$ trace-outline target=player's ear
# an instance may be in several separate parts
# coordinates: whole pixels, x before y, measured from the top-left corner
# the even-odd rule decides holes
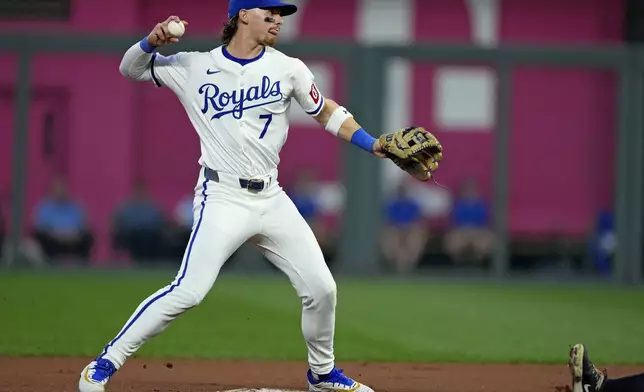
[[[249,22],[249,11],[245,9],[241,9],[238,15],[239,22],[240,21],[245,24],[248,24]]]

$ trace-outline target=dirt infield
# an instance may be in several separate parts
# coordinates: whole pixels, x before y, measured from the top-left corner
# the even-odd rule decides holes
[[[445,364],[396,364],[340,363],[346,373],[373,387],[378,392],[467,392],[471,391],[530,392],[554,391],[555,387],[570,382],[565,365],[556,366],[534,365],[467,365]],[[109,392],[206,392],[228,391],[241,388],[268,388],[286,390],[306,390],[305,363],[277,363],[271,362],[175,360],[167,361],[140,359],[133,358],[115,375],[108,388]],[[88,358],[0,358],[0,392],[75,392],[80,372],[87,362]],[[618,376],[642,371],[642,368],[629,367],[609,368],[611,376]]]

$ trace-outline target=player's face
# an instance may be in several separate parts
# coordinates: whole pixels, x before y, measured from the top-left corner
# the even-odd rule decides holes
[[[255,9],[254,12],[249,13],[249,26],[253,37],[256,37],[257,42],[263,45],[273,47],[276,43],[283,20],[279,9],[272,9],[268,10],[260,9]],[[267,18],[271,20],[267,22]]]

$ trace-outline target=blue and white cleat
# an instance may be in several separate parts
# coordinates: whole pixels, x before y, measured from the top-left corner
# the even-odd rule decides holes
[[[371,388],[353,380],[345,376],[342,371],[334,367],[334,368],[328,375],[315,375],[310,369],[307,373],[309,388],[309,392],[375,392]]]
[[[78,389],[79,392],[105,392],[105,386],[111,377],[116,372],[116,368],[113,363],[106,359],[98,359],[93,361],[83,369],[80,377]]]

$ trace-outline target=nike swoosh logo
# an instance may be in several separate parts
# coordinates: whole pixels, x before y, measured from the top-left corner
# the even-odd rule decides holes
[[[209,75],[211,75],[216,74],[222,72],[220,71],[213,71],[209,69],[205,72]]]
[[[584,387],[585,392],[591,392],[591,385],[589,384],[585,384]]]

